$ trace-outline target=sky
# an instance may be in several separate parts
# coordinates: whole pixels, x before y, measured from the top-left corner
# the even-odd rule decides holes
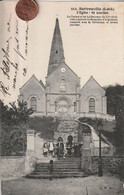
[[[28,54],[25,56],[25,39],[26,35],[27,23],[19,19],[15,12],[16,1],[4,2],[0,2],[0,13],[2,13],[0,19],[0,35],[0,45],[1,49],[0,56],[0,67],[3,67],[3,60],[7,61],[2,49],[7,50],[7,41],[10,37],[9,44],[9,50],[8,52],[11,62],[18,63],[18,68],[16,80],[16,86],[13,90],[13,81],[15,70],[12,65],[9,74],[10,80],[4,75],[2,70],[0,70],[0,79],[9,90],[8,90],[11,95],[3,95],[0,91],[0,97],[6,104],[10,101],[14,101],[17,99],[19,92],[19,88],[34,74],[38,80],[42,80],[44,84],[47,71],[51,45],[56,19],[58,16],[63,43],[66,64],[81,78],[81,88],[87,81],[91,75],[94,77],[101,86],[115,85],[116,83],[124,85],[124,14],[124,3],[118,2],[73,2],[38,2],[39,12],[35,19],[28,22],[28,38],[27,45]],[[109,11],[109,15],[118,16],[118,24],[86,24],[84,23],[79,26],[70,26],[70,16],[77,16],[76,11],[70,8],[78,8],[80,7],[97,8],[95,7],[104,8],[113,8],[115,11]],[[17,38],[19,45],[19,50],[25,59],[25,60],[14,51],[17,49]],[[27,72],[26,76],[23,76],[23,68],[27,68]],[[6,24],[10,21],[10,26]],[[18,27],[18,35],[16,32]]]

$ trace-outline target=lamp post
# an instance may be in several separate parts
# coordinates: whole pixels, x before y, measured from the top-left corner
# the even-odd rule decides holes
[[[97,129],[99,133],[99,159],[98,172],[98,176],[101,177],[103,176],[102,166],[102,162],[101,149],[101,133],[103,129],[103,125],[101,121],[100,120],[97,126]]]

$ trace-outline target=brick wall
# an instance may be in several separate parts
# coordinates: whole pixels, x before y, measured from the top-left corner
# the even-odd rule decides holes
[[[15,177],[20,177],[26,174],[24,174],[25,168],[25,157],[16,157],[10,156],[12,157],[8,156],[10,157],[5,156],[7,157],[1,157],[0,160],[0,167],[1,177],[2,179],[6,178],[10,179],[8,178]]]

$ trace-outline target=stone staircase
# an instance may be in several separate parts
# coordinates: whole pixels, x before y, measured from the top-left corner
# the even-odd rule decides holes
[[[62,117],[61,121],[58,126],[57,131],[58,131],[62,132],[60,131],[65,132],[70,132],[74,130],[75,132],[78,128],[78,124],[76,120],[75,122],[74,119],[70,118],[65,118],[63,119]]]
[[[57,131],[54,132],[54,140],[57,142],[58,137],[62,137],[63,138],[63,142],[65,143],[68,141],[68,137],[70,133],[73,137],[73,142],[77,142],[76,143],[78,142],[78,129],[79,125],[77,121],[76,122],[73,118],[69,118],[65,117],[67,118],[61,118],[60,122],[58,126]]]
[[[80,158],[68,157],[66,158],[65,158],[55,161],[53,165],[53,178],[59,178],[76,177],[83,177],[85,176],[83,172],[81,171]],[[29,178],[42,178],[46,179],[44,178],[49,178],[49,173],[48,169],[49,163],[37,163],[34,171],[29,175],[26,176]]]

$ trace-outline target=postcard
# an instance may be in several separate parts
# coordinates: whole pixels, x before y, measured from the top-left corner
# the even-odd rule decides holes
[[[17,1],[0,1],[0,8],[0,70],[1,134],[1,189],[3,195],[40,194],[58,194],[62,195],[71,194],[83,194],[100,195],[119,194],[123,193],[123,175],[120,170],[124,173],[123,164],[124,160],[123,153],[123,135],[122,131],[124,122],[123,114],[124,110],[123,100],[124,94],[124,2],[84,2],[36,1],[38,14],[34,15],[35,9],[29,5],[31,0],[25,0],[25,4],[16,12]],[[33,18],[28,21],[24,21],[32,12]],[[27,13],[26,5],[33,11]],[[117,129],[119,133],[117,137]]]

